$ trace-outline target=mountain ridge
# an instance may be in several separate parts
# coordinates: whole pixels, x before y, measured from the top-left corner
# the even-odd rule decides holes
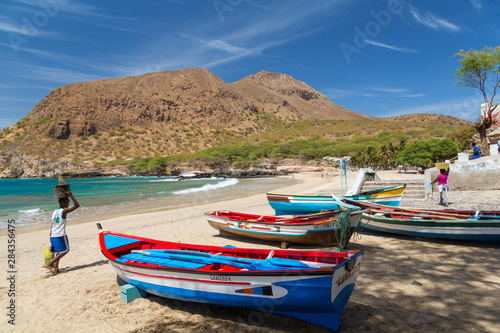
[[[0,131],[0,177],[38,177],[59,172],[65,168],[83,169],[93,164],[99,165],[115,160],[125,161],[137,157],[169,156],[200,151],[249,138],[246,142],[250,144],[253,137],[258,141],[261,135],[285,125],[305,121],[368,121],[380,119],[360,114],[333,103],[325,96],[304,83],[286,74],[262,71],[228,84],[211,72],[202,68],[189,68],[175,71],[149,73],[138,76],[73,83],[53,90],[32,109],[27,116],[11,127]]]

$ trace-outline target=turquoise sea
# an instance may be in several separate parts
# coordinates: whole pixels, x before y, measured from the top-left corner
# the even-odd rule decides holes
[[[292,179],[274,178],[229,179],[217,178],[204,179],[192,178],[180,181],[173,177],[111,177],[104,178],[65,179],[79,203],[81,207],[72,213],[70,217],[72,221],[80,222],[94,220],[119,215],[180,207],[244,196],[261,192],[269,191],[294,183]],[[53,194],[53,185],[58,185],[58,179],[0,179],[0,230],[5,230],[8,220],[15,219],[17,227],[24,228],[32,226],[49,225],[51,215],[54,209],[58,208],[58,203]]]

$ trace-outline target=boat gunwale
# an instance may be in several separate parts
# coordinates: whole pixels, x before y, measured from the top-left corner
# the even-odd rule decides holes
[[[253,223],[266,225],[293,226],[305,226],[320,225],[333,222],[337,220],[337,215],[341,213],[341,210],[336,210],[331,213],[337,212],[339,213],[334,216],[327,218],[329,219],[307,222],[285,222],[287,220],[292,220],[295,218],[285,219],[285,221],[260,221],[256,220],[252,221],[246,220],[238,220],[227,217],[209,214],[213,212],[205,212],[204,215],[211,217],[218,218],[236,223]],[[362,214],[363,210],[355,210],[350,213],[350,216],[355,215]],[[294,219],[300,219],[299,217]],[[214,213],[218,211],[214,211]]]
[[[431,226],[436,227],[441,225],[446,226],[451,228],[454,223],[458,226],[470,228],[486,227],[490,228],[494,228],[496,226],[491,226],[491,224],[498,224],[500,229],[500,219],[478,220],[458,219],[448,220],[435,218],[434,220],[430,219],[426,219],[424,214],[421,219],[412,219],[409,215],[408,218],[391,217],[385,216],[386,214],[379,216],[373,215],[369,213],[363,213],[363,219],[369,221],[362,224],[369,224],[370,221],[392,224],[409,225],[419,226],[421,223],[423,227],[424,226]]]
[[[388,187],[377,189],[356,193],[354,194],[347,197],[352,197],[360,195],[366,195],[380,193],[388,192],[397,190],[406,189],[406,185],[403,185],[399,186]],[[289,194],[277,193],[267,192],[266,195],[268,197],[270,196],[285,197],[327,197],[325,198],[332,197],[333,200],[333,196],[329,195],[301,194]]]
[[[320,252],[327,254],[334,254],[345,253],[347,256],[332,256],[329,258],[338,258],[340,262],[334,266],[329,266],[332,268],[323,270],[317,269],[291,270],[285,270],[265,271],[261,270],[247,271],[226,271],[204,270],[189,268],[181,268],[155,265],[153,264],[141,264],[122,262],[117,262],[118,257],[114,256],[105,245],[104,234],[109,234],[138,240],[138,241],[171,243],[171,242],[162,241],[123,234],[102,229],[99,229],[99,243],[101,251],[107,259],[119,265],[169,272],[175,272],[192,274],[215,275],[238,276],[316,276],[321,275],[326,276],[333,275],[336,270],[354,260],[358,257],[363,255],[363,250],[353,250],[344,252],[311,251],[316,253]],[[183,243],[172,243],[179,247],[183,245],[192,245]],[[230,252],[235,249],[223,249],[223,251]],[[292,252],[312,252],[310,251],[294,251]],[[243,248],[236,248],[239,250],[246,250]],[[334,263],[329,263],[325,262],[325,264],[331,265]],[[288,250],[275,250],[280,252]],[[317,253],[313,256],[320,257]],[[202,245],[202,247],[211,247]],[[212,246],[215,248],[218,246]],[[299,261],[299,259],[294,259]]]

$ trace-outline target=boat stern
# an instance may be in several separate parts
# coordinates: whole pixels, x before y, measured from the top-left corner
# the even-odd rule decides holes
[[[334,270],[331,292],[331,301],[335,312],[341,313],[348,301],[354,289],[355,285],[361,266],[363,251],[359,251],[358,253],[354,254],[347,260]]]

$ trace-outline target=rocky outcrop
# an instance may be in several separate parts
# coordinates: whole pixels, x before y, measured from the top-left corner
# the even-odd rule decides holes
[[[497,128],[491,128],[486,131],[487,139],[489,144],[495,144],[499,142],[500,140],[500,127],[495,127]],[[480,144],[481,141],[480,140],[479,134],[477,134],[473,136],[473,140],[478,144]]]
[[[70,124],[68,120],[64,120],[66,121],[60,121],[50,130],[49,135],[53,135],[56,139],[67,139],[69,138],[71,133],[70,128]]]
[[[51,161],[39,159],[29,156],[23,154],[19,155],[15,154],[2,154],[0,158],[1,163],[8,166],[0,174],[0,178],[53,178],[61,176],[69,178],[103,177],[110,176],[125,176],[129,174],[128,166],[102,167],[95,168],[84,164],[78,165],[68,161]]]
[[[66,170],[71,169],[77,169],[83,167],[74,166],[71,162],[65,161],[57,161],[57,162],[42,160],[22,154],[11,154],[2,154],[3,164],[7,166],[0,174],[0,178],[51,178],[56,177]]]

